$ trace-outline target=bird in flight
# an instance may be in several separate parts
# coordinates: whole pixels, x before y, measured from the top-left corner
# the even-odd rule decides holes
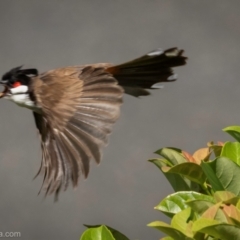
[[[83,174],[85,178],[88,176],[90,160],[94,159],[98,164],[101,159],[101,148],[106,145],[113,126],[119,116],[123,93],[125,93],[136,97],[150,94],[147,89],[159,88],[157,83],[175,81],[178,77],[173,72],[172,68],[186,64],[186,58],[183,54],[183,51],[176,48],[165,50],[157,49],[137,59],[118,65],[113,65],[108,63],[90,64],[78,66],[73,66],[55,69],[39,74],[37,69],[22,69],[22,67],[17,67],[12,69],[3,75],[0,84],[4,85],[4,90],[0,94],[0,98],[11,100],[21,107],[25,107],[32,110],[36,125],[41,138],[42,159],[41,166],[37,175],[42,172],[44,173],[43,186],[46,191],[46,195],[54,193],[56,199],[61,189],[66,190],[71,181],[73,186],[77,186],[80,175]]]

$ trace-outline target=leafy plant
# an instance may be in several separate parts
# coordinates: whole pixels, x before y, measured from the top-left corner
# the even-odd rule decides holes
[[[118,231],[108,226],[104,225],[95,225],[93,226],[89,225],[85,225],[88,229],[85,231],[84,232],[81,237],[80,240],[129,240],[127,237]]]
[[[159,221],[155,221],[147,225],[161,231],[167,235],[163,240],[240,240],[240,126],[231,126],[222,130],[228,133],[238,141],[236,142],[220,142],[216,143],[212,142],[207,143],[207,146],[199,149],[192,154],[177,148],[162,148],[155,152],[161,157],[158,158],[148,160],[159,168],[169,181],[175,192],[162,200],[155,208],[171,218],[171,223],[169,224]],[[90,226],[86,225],[87,229],[82,235],[80,240],[129,240],[126,236],[109,226],[103,225]]]
[[[160,158],[148,160],[155,164],[163,173],[169,181],[176,193],[169,195],[158,204],[155,208],[171,218],[171,224],[167,224],[158,220],[147,225],[157,229],[168,235],[164,240],[178,239],[181,240],[202,240],[219,239],[223,240],[236,239],[240,239],[240,127],[236,126],[224,128],[223,130],[235,138],[237,142],[216,143],[209,142],[206,147],[198,150],[192,155],[187,152],[174,148],[163,148],[156,151]],[[215,159],[211,160],[212,156]]]

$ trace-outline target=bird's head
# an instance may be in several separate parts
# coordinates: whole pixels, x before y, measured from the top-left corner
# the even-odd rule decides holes
[[[30,80],[31,80],[31,76],[36,76],[39,74],[38,73],[37,69],[20,69],[23,67],[21,66],[12,69],[3,75],[0,81],[0,84],[4,86],[4,88],[3,92],[0,93],[0,98],[7,97],[8,95],[8,97],[12,95],[24,93],[28,92],[28,88]]]

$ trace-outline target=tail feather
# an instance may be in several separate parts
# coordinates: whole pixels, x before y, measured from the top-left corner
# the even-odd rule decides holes
[[[123,64],[118,65],[108,68],[107,71],[111,73],[117,79],[119,84],[123,87],[126,93],[137,97],[143,95],[147,95],[151,94],[145,89],[155,89],[154,85],[160,82],[168,82],[177,80],[177,75],[173,73],[172,67],[175,67],[185,65],[187,58],[182,55],[184,51],[176,48],[172,48],[164,51],[157,49],[143,56],[132,61],[127,62]]]

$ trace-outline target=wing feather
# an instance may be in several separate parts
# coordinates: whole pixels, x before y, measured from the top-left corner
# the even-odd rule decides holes
[[[80,139],[85,143],[86,147],[88,147],[88,151],[90,152],[92,157],[94,158],[97,163],[99,163],[101,159],[101,152],[99,146],[101,146],[101,145],[97,140],[93,138],[93,136],[88,133],[85,132],[80,129],[82,128],[79,128],[73,125],[69,125],[68,129],[73,131],[78,137]]]
[[[42,161],[39,173],[43,171],[44,175],[43,185],[46,190],[46,195],[53,193],[57,196],[61,189],[66,190],[71,180],[73,187],[77,186],[81,172],[87,178],[90,166],[90,160],[94,159],[98,164],[101,159],[101,148],[106,145],[108,141],[108,137],[112,130],[113,125],[119,117],[120,107],[122,100],[123,89],[117,83],[110,73],[105,72],[105,67],[84,66],[86,67],[71,67],[64,69],[53,70],[40,76],[33,81],[32,88],[37,104],[42,110],[42,114],[34,113],[36,125],[41,135],[42,157]]]

